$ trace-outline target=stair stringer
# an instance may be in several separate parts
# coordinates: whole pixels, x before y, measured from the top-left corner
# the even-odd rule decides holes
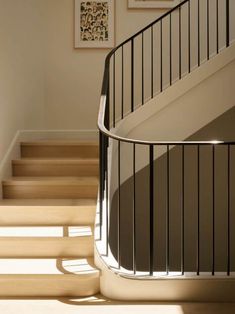
[[[184,75],[181,80],[176,81],[162,92],[146,102],[143,106],[139,105],[137,109],[133,113],[129,113],[116,127],[112,132],[120,136],[137,139],[146,140],[165,140],[160,136],[166,132],[162,131],[160,134],[156,132],[153,134],[138,134],[138,127],[145,123],[154,117],[156,117],[169,107],[176,106],[176,102],[202,84],[211,77],[225,68],[231,66],[235,60],[235,45],[233,41],[230,47],[226,48],[209,60],[204,61],[199,67],[192,69],[190,73]],[[224,109],[222,103],[219,113],[214,115],[213,120],[232,106],[226,106]],[[185,138],[178,138],[178,135],[170,134],[170,140],[175,140],[171,137],[175,137],[179,140],[183,140]],[[157,131],[161,130],[160,126]]]

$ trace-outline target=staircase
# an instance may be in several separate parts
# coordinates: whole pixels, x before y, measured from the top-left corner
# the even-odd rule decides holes
[[[0,203],[0,297],[43,297],[86,296],[93,295],[99,292],[99,271],[93,264],[94,240],[93,234],[98,186],[98,146],[96,142],[46,141],[21,143],[21,159],[12,161],[12,177],[2,182],[3,198]]]
[[[201,118],[205,119],[207,113],[215,111],[217,100],[212,101],[209,111],[207,105],[211,95],[217,99],[216,92],[220,91],[222,98],[217,105],[221,115],[224,111],[220,109],[225,105],[230,108],[234,106],[233,84],[235,71],[234,29],[234,0],[182,0],[179,4],[121,43],[107,55],[105,62],[98,120],[100,135],[100,160],[99,209],[96,225],[99,229],[99,234],[96,238],[97,248],[95,258],[96,265],[102,270],[101,283],[101,293],[112,299],[130,300],[181,301],[234,301],[235,295],[234,228],[233,224],[234,210],[234,198],[233,194],[235,178],[234,170],[235,146],[234,139],[219,138],[217,133],[212,139],[186,139],[215,118],[207,120],[199,128],[191,129],[192,125]],[[232,56],[226,67],[220,61],[225,60],[228,55]],[[188,126],[190,130],[188,134],[179,133],[178,129],[184,133]],[[228,84],[222,85],[224,73]],[[195,92],[200,83],[202,89]],[[219,74],[218,65],[223,65]],[[191,95],[184,96],[189,90]],[[218,86],[209,83],[218,82]],[[169,105],[164,112],[164,105]],[[232,96],[227,100],[225,95]],[[184,115],[186,110],[191,114]],[[176,123],[176,116],[180,122]]]

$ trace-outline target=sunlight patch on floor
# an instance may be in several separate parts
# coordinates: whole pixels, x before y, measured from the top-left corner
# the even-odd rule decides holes
[[[53,300],[26,300],[0,300],[0,312],[6,314],[13,314],[17,313],[26,314],[50,314],[53,312],[59,314],[73,314],[77,313],[88,314],[111,314],[144,314],[142,313],[151,314],[184,314],[180,306],[176,305],[111,305],[102,305],[102,301],[100,305],[90,305],[88,301],[88,306],[80,305],[66,304],[59,301]]]
[[[57,314],[103,314],[160,314],[223,314],[221,313],[230,314],[235,314],[235,303],[167,303],[145,302],[136,302],[114,301],[107,299],[100,295],[82,298],[62,298],[58,300],[54,300],[50,299],[46,300],[41,299],[31,300],[24,299],[10,300],[0,300],[0,313],[7,314],[13,314],[17,313],[26,314],[50,314],[53,312]]]

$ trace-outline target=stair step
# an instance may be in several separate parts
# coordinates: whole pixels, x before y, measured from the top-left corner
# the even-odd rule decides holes
[[[75,226],[71,227],[71,226],[66,227],[62,226],[52,227],[28,227],[23,226],[19,227],[0,227],[0,238],[3,237],[62,237],[66,236],[71,237],[92,236],[92,226]]]
[[[61,257],[86,257],[93,256],[93,250],[94,248],[93,243],[94,239],[93,235],[93,231],[91,227],[87,226],[88,227],[55,227],[51,228],[47,227],[36,227],[32,228],[28,227],[8,228],[4,227],[0,228],[0,258],[20,258],[24,257],[31,258],[44,257],[42,258]]]
[[[99,148],[96,142],[46,141],[21,143],[21,149],[22,159],[12,161],[13,177],[2,182],[3,198],[0,203],[0,297],[81,297],[93,295],[99,292],[99,272],[93,264],[94,246],[93,224],[95,219],[96,203],[98,188],[99,162]]]
[[[75,259],[64,258],[60,259],[0,259],[0,275],[53,275],[73,274],[82,275],[93,275],[99,272],[94,265],[93,258],[83,258]]]
[[[38,200],[30,199],[6,199],[0,201],[0,226],[71,226],[92,225],[94,224],[96,208],[96,199],[59,199],[61,200],[51,199]]]
[[[61,199],[70,198],[74,199],[83,198],[93,198],[97,197],[98,185],[98,177],[14,177],[14,178],[7,180],[3,182],[3,198],[18,199],[32,199],[37,198],[47,199],[56,198]]]
[[[38,141],[34,142],[25,142],[21,143],[21,157],[42,158],[98,158],[99,154],[99,150],[97,142],[89,142],[55,141]]]
[[[0,297],[11,297],[15,296],[22,297],[42,297],[75,296],[87,296],[95,294],[99,292],[99,270],[96,269],[92,258],[74,259],[66,259],[4,259],[0,260]]]
[[[98,159],[60,159],[26,159],[14,160],[12,164],[13,172],[13,176],[98,176],[99,168],[99,163]]]

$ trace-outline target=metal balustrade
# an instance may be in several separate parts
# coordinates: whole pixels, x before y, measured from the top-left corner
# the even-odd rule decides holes
[[[123,263],[122,248],[127,244],[123,241],[122,228],[122,189],[121,175],[124,156],[122,150],[123,144],[128,145],[132,160],[130,181],[131,209],[131,218],[129,224],[129,231],[131,246],[131,261],[129,269],[135,279],[138,273],[137,248],[138,237],[137,218],[137,172],[136,161],[138,157],[137,146],[145,147],[148,162],[145,168],[147,175],[148,204],[146,205],[147,227],[146,257],[147,265],[144,270],[148,277],[153,278],[163,271],[167,275],[176,270],[183,275],[189,271],[185,265],[186,251],[186,214],[187,210],[186,201],[189,197],[186,187],[189,181],[186,165],[189,159],[187,150],[193,149],[191,169],[195,174],[193,192],[196,196],[193,206],[195,210],[195,240],[193,244],[195,257],[194,268],[189,270],[199,276],[202,272],[201,261],[201,246],[203,242],[208,240],[210,248],[208,252],[210,267],[208,271],[213,277],[216,272],[216,221],[219,217],[216,209],[218,197],[225,199],[227,205],[224,214],[224,240],[222,244],[226,249],[226,267],[221,270],[229,276],[233,270],[231,264],[231,254],[234,243],[230,243],[235,232],[231,215],[233,187],[235,183],[235,170],[233,165],[235,160],[234,142],[206,141],[149,141],[127,138],[119,136],[113,130],[119,122],[131,114],[141,106],[189,73],[230,45],[230,0],[217,1],[203,0],[185,0],[175,7],[119,45],[110,52],[106,58],[103,81],[98,122],[100,133],[100,184],[99,191],[100,239],[106,243],[106,256],[109,252],[111,234],[116,233],[116,248],[113,254],[117,261],[117,273],[124,267]],[[180,265],[174,269],[171,268],[172,198],[171,192],[172,186],[172,175],[171,159],[174,151],[179,151],[175,162],[179,170],[177,175],[177,179],[180,187],[177,194],[180,204],[178,211],[178,225],[180,237],[179,253],[180,257]],[[202,191],[204,187],[202,180],[202,164],[205,168],[204,148],[208,150],[207,166],[211,169],[209,175],[209,188],[212,192],[207,195],[210,206],[208,210],[210,217],[210,236],[203,238],[202,231]],[[111,144],[116,147],[117,169],[112,171],[117,171],[117,206],[113,209],[109,181],[114,179],[110,175],[110,157],[109,153]],[[164,219],[158,215],[158,201],[156,192],[160,178],[156,168],[161,159],[164,160],[161,168],[164,178]],[[156,222],[159,218],[164,226],[162,236],[164,244],[164,267],[158,267],[158,239],[156,235]],[[218,194],[218,177],[216,173],[216,160],[220,147],[223,152],[222,170],[225,189]],[[110,218],[112,209],[115,210],[115,231],[111,230]]]

